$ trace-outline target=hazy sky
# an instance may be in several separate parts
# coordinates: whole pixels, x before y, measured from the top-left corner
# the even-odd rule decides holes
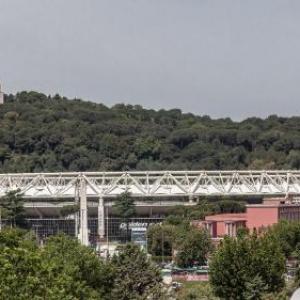
[[[300,0],[110,0],[0,0],[0,78],[7,93],[25,90],[36,90],[49,94],[59,93],[69,97],[79,97],[110,105],[122,102],[141,105],[151,108],[180,108],[186,112],[239,119],[249,116],[265,116],[270,114],[291,115],[300,115]]]

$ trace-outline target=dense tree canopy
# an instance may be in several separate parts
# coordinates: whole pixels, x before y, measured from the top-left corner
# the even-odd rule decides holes
[[[213,249],[211,240],[207,231],[203,229],[195,228],[193,226],[189,226],[181,235],[179,232],[179,237],[177,238],[176,245],[178,252],[175,258],[176,264],[180,267],[191,267],[195,265],[207,265],[207,256]]]
[[[52,97],[36,92],[23,92],[5,97],[5,104],[0,106],[0,172],[60,171],[69,170],[75,171],[90,170],[122,170],[181,169],[254,169],[285,168],[295,169],[300,167],[300,117],[287,118],[271,116],[264,120],[257,118],[250,118],[238,123],[228,119],[211,120],[208,116],[198,116],[182,113],[179,109],[157,111],[144,109],[140,106],[119,104],[109,108],[103,105],[79,100],[69,100],[58,95]]]
[[[148,251],[152,256],[157,257],[155,256],[168,257],[172,257],[173,253],[173,246],[175,242],[176,238],[177,231],[177,227],[173,225],[163,224],[157,224],[150,226],[147,232],[147,247]]]
[[[32,299],[36,300],[45,299],[49,300],[64,299],[110,299],[108,291],[112,290],[114,274],[110,265],[102,261],[93,253],[92,249],[79,245],[78,241],[72,239],[65,236],[59,236],[51,238],[43,248],[38,247],[34,237],[28,232],[15,229],[13,230],[5,230],[0,233],[0,298],[10,300],[23,300]]]
[[[112,292],[112,299],[125,300],[130,300],[163,299],[160,272],[157,266],[147,259],[146,253],[141,251],[137,245],[131,244],[127,244],[121,247],[119,253],[113,256],[111,263],[116,273],[115,283]]]
[[[6,229],[0,232],[0,299],[13,300],[55,300],[59,299],[72,300],[81,300],[85,299],[92,300],[121,300],[164,299],[160,273],[158,268],[149,261],[146,254],[135,245],[128,244],[120,249],[119,253],[110,260],[103,261],[91,248],[80,245],[77,240],[63,235],[54,236],[48,239],[43,247],[39,247],[32,232],[15,229]]]
[[[300,222],[281,221],[277,224],[273,225],[272,227],[268,229],[266,233],[269,237],[277,240],[281,248],[283,253],[287,258],[291,256],[298,256],[300,252]]]
[[[259,237],[255,234],[249,235],[245,234],[240,236],[236,239],[230,238],[225,238],[221,245],[212,256],[210,264],[210,281],[216,295],[223,299],[233,300],[260,299],[264,293],[271,292],[278,292],[283,288],[284,284],[283,274],[285,270],[285,260],[279,244],[276,240],[267,235]]]
[[[156,259],[160,257],[163,262],[164,258],[170,260],[173,255],[173,251],[176,250],[175,261],[176,265],[180,267],[192,267],[196,265],[205,265],[207,262],[207,258],[213,249],[212,243],[208,233],[206,230],[197,228],[190,224],[185,222],[178,225],[160,224],[152,225],[147,231],[148,250],[152,257]]]

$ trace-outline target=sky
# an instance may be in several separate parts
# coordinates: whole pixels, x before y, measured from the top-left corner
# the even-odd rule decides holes
[[[294,0],[25,0],[0,0],[0,79],[5,93],[14,93],[24,90],[34,90],[49,94],[60,94],[71,98],[75,97],[103,103],[109,107],[117,103],[139,104],[147,108],[162,109],[179,108],[183,111],[201,115],[209,115],[214,118],[227,117],[238,120],[253,116],[265,117],[272,114],[284,116],[300,115],[300,0]]]

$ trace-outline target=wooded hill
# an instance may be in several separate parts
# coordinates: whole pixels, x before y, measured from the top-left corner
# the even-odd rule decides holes
[[[287,118],[271,116],[266,119],[250,118],[240,122],[235,122],[228,118],[214,120],[209,117],[183,113],[178,109],[156,111],[130,105],[119,104],[109,108],[103,105],[76,99],[72,101],[58,95],[52,97],[36,92],[22,92],[15,95],[5,95],[5,104],[0,106],[0,172],[82,171],[119,170],[156,170],[167,169],[171,170],[220,169],[279,169],[283,168],[300,169],[300,117]]]

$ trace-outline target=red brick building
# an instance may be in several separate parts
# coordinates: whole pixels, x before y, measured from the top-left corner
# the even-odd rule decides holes
[[[226,235],[235,237],[239,227],[246,227],[251,231],[255,228],[258,230],[272,225],[277,223],[281,220],[300,221],[300,203],[295,203],[279,198],[271,198],[269,199],[265,199],[262,204],[246,205],[246,213],[222,214],[207,216],[204,221],[197,221],[193,222],[196,226],[205,227],[209,232],[212,238],[221,238]]]

